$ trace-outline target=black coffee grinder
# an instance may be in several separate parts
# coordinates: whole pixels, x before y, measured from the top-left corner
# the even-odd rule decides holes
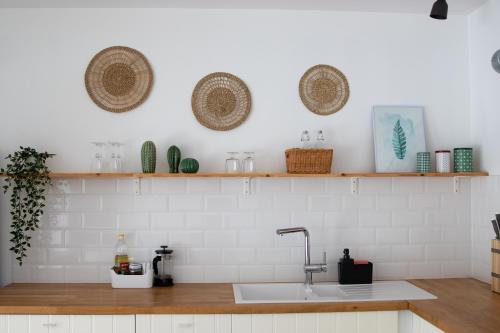
[[[161,246],[161,249],[154,251],[157,255],[153,260],[153,264],[154,276],[153,285],[159,287],[165,287],[173,285],[172,266],[173,255],[172,257],[173,250],[169,249],[167,250],[168,246]]]

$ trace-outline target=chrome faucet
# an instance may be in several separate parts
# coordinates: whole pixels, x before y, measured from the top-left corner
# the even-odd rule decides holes
[[[310,245],[310,235],[308,231],[305,227],[293,227],[289,228],[280,229],[276,230],[276,233],[281,236],[285,234],[303,232],[305,237],[305,262],[304,266],[305,278],[305,283],[306,288],[313,284],[312,277],[312,273],[316,273],[327,272],[326,256],[326,252],[323,252],[323,264],[311,264]]]

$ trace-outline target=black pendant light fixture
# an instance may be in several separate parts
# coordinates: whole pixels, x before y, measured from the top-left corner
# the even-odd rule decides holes
[[[447,0],[437,0],[434,4],[431,11],[430,17],[434,19],[442,20],[446,20],[447,19],[448,9],[448,5],[446,1]]]

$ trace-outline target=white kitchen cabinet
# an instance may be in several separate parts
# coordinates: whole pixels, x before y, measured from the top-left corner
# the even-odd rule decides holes
[[[0,332],[3,333],[135,333],[135,315],[130,315],[107,316],[105,315],[13,315],[0,315]]]
[[[399,311],[399,333],[445,333],[443,331],[414,313],[410,311],[406,310],[407,311]]]
[[[383,312],[349,312],[327,313],[282,314],[264,314],[232,315],[232,333],[398,333],[398,311]]]
[[[136,333],[231,333],[231,315],[209,315],[136,315]]]

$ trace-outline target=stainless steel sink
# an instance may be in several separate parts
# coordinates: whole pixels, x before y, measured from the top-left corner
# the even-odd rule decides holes
[[[435,296],[405,281],[381,281],[365,285],[341,285],[333,283],[323,283],[311,285],[309,289],[302,283],[274,283],[252,284],[233,284],[234,297],[237,304],[256,303],[291,303],[336,302],[371,301],[406,300],[431,299],[436,299]]]

